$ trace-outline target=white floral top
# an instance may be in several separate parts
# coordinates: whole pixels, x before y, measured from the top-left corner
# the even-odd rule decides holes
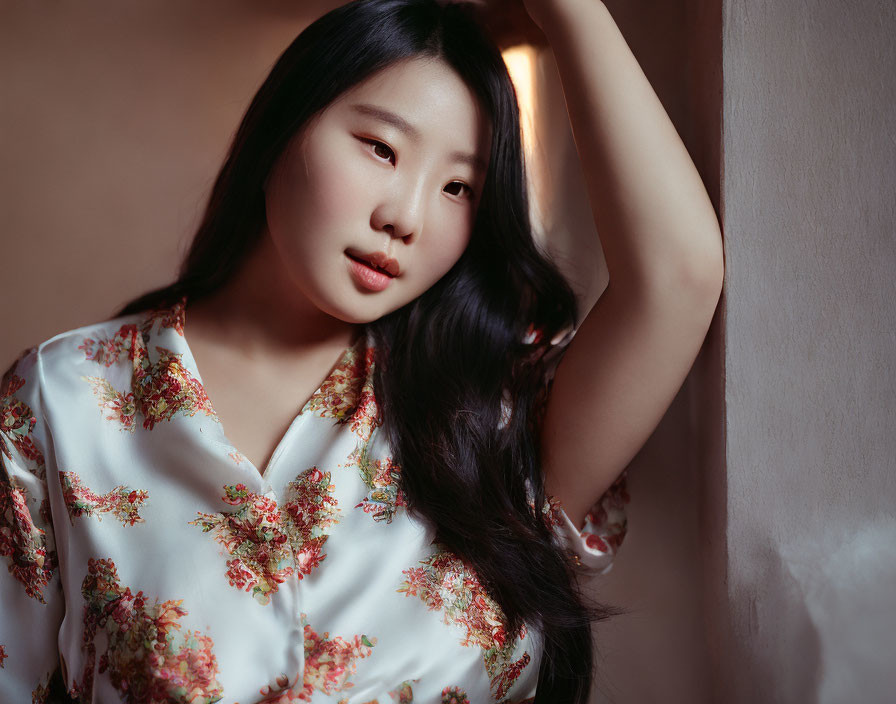
[[[501,611],[462,560],[435,542],[433,528],[408,514],[372,392],[372,348],[366,335],[344,351],[336,366],[291,423],[263,475],[227,439],[206,394],[184,334],[186,297],[172,307],[117,318],[65,332],[23,352],[4,375],[0,392],[0,658],[0,702],[46,702],[52,677],[78,702],[171,702],[256,704],[262,702],[416,703],[521,702],[534,697],[541,651],[535,630],[512,635],[504,631]],[[583,563],[606,571],[625,532],[625,486],[620,480],[595,506],[579,531],[552,497],[544,510],[559,539]]]

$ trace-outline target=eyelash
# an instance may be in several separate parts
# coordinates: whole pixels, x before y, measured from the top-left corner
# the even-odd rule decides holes
[[[392,157],[394,158],[394,151],[386,144],[377,140],[363,138],[359,138],[364,142],[372,146],[374,149],[379,146],[385,147],[387,149],[392,153]],[[467,189],[468,197],[471,198],[474,196],[474,191],[469,185],[461,181],[453,181],[450,183],[458,183]]]

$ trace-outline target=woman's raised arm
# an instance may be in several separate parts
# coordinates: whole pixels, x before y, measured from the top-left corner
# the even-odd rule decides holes
[[[547,491],[558,499],[575,525],[581,526],[588,510],[620,474],[655,429],[683,383],[702,344],[719,299],[723,276],[723,255],[720,225],[703,183],[679,135],[603,2],[596,0],[524,0],[527,11],[546,36],[556,58],[576,146],[582,164],[591,208],[609,271],[610,284],[579,326],[556,371],[542,429],[542,456]]]

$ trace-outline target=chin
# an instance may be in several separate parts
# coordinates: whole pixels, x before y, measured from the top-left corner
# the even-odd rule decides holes
[[[320,310],[337,319],[350,324],[364,324],[372,322],[395,310],[395,307],[385,307],[381,304],[377,305],[372,301],[362,301],[354,305],[344,302],[340,304],[334,302],[322,303],[317,306]]]

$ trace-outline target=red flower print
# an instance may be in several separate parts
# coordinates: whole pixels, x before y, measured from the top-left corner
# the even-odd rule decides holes
[[[592,533],[586,532],[582,532],[587,547],[605,552],[609,552],[609,546],[598,536]]]
[[[447,687],[442,690],[441,696],[442,694],[441,704],[470,704],[470,702],[464,690],[463,690],[458,687]]]
[[[420,680],[409,680],[402,683],[396,689],[389,692],[389,695],[392,700],[393,704],[413,704],[414,695],[413,694],[412,685]]]
[[[87,656],[80,683],[76,680],[69,694],[86,702],[93,699],[93,672],[98,663],[99,673],[108,672],[110,681],[127,702],[191,702],[195,704],[212,704],[223,699],[223,690],[217,680],[218,668],[211,639],[197,631],[182,631],[180,620],[189,613],[182,606],[182,600],[149,603],[141,591],[136,594],[121,585],[115,565],[111,560],[89,559],[88,572],[82,584],[82,595],[85,601],[84,631],[82,641]],[[97,664],[97,646],[103,648]]]
[[[133,433],[135,428],[134,421],[137,409],[135,403],[133,393],[124,394],[114,389],[110,383],[105,378],[90,376],[82,376],[81,378],[91,384],[93,393],[98,398],[103,419],[119,423],[123,429]]]
[[[259,691],[263,697],[254,704],[289,704],[293,702],[311,702],[315,689],[328,695],[344,691],[355,686],[349,679],[357,670],[357,660],[368,657],[378,639],[364,635],[355,635],[348,641],[339,636],[330,638],[329,631],[319,635],[307,622],[307,615],[302,612],[301,617],[304,629],[305,666],[300,685],[298,675],[293,681],[284,675],[277,678],[275,686],[265,686]],[[396,702],[412,702],[411,698],[394,698],[406,690],[410,693],[410,687],[407,681],[391,694]]]
[[[287,502],[284,507],[289,526],[287,531],[291,539],[300,578],[311,573],[325,558],[323,548],[332,527],[337,524],[341,514],[334,494],[335,485],[331,483],[331,472],[323,472],[315,466],[302,473],[286,487]]]
[[[137,340],[140,333],[136,325],[132,324],[127,324],[121,326],[112,338],[108,338],[97,340],[86,336],[77,348],[84,352],[86,360],[95,362],[108,368],[119,362],[121,358],[133,360],[134,351],[139,348]]]
[[[292,680],[285,675],[277,676],[275,685],[262,687],[259,691],[263,698],[254,703],[257,704],[290,704],[290,703],[304,700],[303,688],[299,689],[296,688],[299,683],[299,674]]]
[[[43,486],[46,475],[45,457],[34,440],[33,431],[38,421],[31,408],[15,396],[27,382],[17,374],[26,358],[34,352],[32,348],[22,353],[4,374],[0,383],[0,461],[4,457],[29,475],[25,483],[11,472],[0,472],[0,557],[7,558],[9,573],[23,585],[28,596],[44,603],[43,590],[49,583],[58,562],[51,530],[48,532],[36,524],[33,516],[37,515],[46,527],[52,528],[48,502],[45,496],[37,507],[37,500],[29,495],[27,486],[32,476]]]
[[[354,508],[360,508],[366,513],[371,514],[375,521],[391,522],[399,508],[407,505],[406,498],[400,487],[400,467],[392,461],[391,456],[384,459],[374,459],[369,452],[369,443],[356,447],[341,467],[357,469],[363,481],[370,489],[368,495]]]
[[[543,519],[549,527],[556,527],[562,525],[561,511],[562,507],[558,499],[546,493],[546,500],[542,509]]]
[[[213,514],[198,513],[198,518],[189,524],[201,527],[204,532],[214,532],[216,541],[223,545],[233,558],[227,561],[226,575],[231,586],[251,593],[262,604],[270,604],[271,596],[291,574],[300,579],[312,572],[327,557],[323,551],[331,527],[338,522],[340,515],[330,474],[312,466],[287,485],[286,492],[287,500],[281,511],[274,499],[249,491],[244,484],[225,486],[222,501],[236,508],[233,512]]]
[[[200,412],[217,419],[201,383],[182,365],[182,355],[156,345],[156,361],[151,361],[147,345],[151,330],[156,320],[168,321],[168,313],[152,313],[139,328],[134,324],[123,324],[112,338],[96,340],[86,337],[78,348],[85,352],[85,359],[109,367],[115,364],[129,362],[132,369],[131,389],[126,392],[116,390],[106,378],[98,376],[82,376],[92,387],[94,394],[99,400],[104,419],[117,422],[126,430],[133,432],[135,428],[135,419],[138,414],[143,417],[143,427],[150,431],[158,421],[170,420],[179,413],[190,416]],[[181,319],[169,311],[176,321]]]
[[[14,479],[10,480],[5,473],[0,475],[0,556],[8,558],[8,568],[13,577],[24,586],[26,594],[42,603],[46,603],[42,591],[49,583],[57,564],[57,558],[51,534],[47,533],[36,525],[28,508],[25,489],[17,484]]]
[[[413,704],[413,693],[412,686],[419,682],[419,679],[405,680],[397,688],[386,692],[393,704]],[[384,704],[383,694],[373,699],[362,703],[363,704]],[[348,699],[341,699],[337,704],[347,704]]]
[[[492,677],[491,684],[492,688],[495,692],[497,697],[504,697],[514,683],[522,673],[531,660],[531,656],[528,652],[524,652],[520,658],[501,668],[489,673]]]
[[[235,512],[211,514],[198,513],[198,518],[189,523],[200,527],[205,532],[213,532],[217,542],[224,546],[234,559],[227,561],[226,575],[231,585],[248,592],[261,604],[270,604],[271,595],[294,569],[287,536],[283,531],[280,512],[274,500],[266,496],[248,491],[244,485],[225,486],[224,502],[236,507]]]
[[[170,307],[163,306],[150,311],[143,324],[143,330],[150,330],[157,322],[160,330],[164,328],[173,328],[180,336],[184,336],[185,310],[188,296],[184,295]]]
[[[133,490],[124,486],[118,486],[106,494],[98,495],[82,484],[80,477],[75,472],[60,472],[59,477],[65,504],[72,522],[75,518],[83,516],[92,517],[102,520],[102,514],[111,514],[124,525],[133,525],[144,520],[139,514],[139,510],[148,497],[146,490]]]
[[[32,348],[21,353],[18,358],[6,371],[0,381],[0,450],[7,459],[12,460],[14,451],[28,464],[28,470],[41,480],[45,477],[45,458],[33,439],[33,430],[38,420],[29,406],[16,397],[16,393],[25,386],[26,381],[15,373],[24,359],[32,353]]]
[[[52,678],[52,673],[45,675],[46,683],[39,683],[32,692],[32,704],[51,704],[50,699],[51,692],[50,689],[50,681]]]
[[[630,500],[627,490],[627,475],[624,471],[590,509],[579,532],[586,548],[612,555],[616,554],[627,532],[627,519],[625,507]],[[553,528],[563,525],[562,507],[558,499],[548,494],[542,510],[545,523]],[[566,550],[573,561],[579,564],[579,557],[570,547]]]
[[[361,338],[353,347],[347,349],[328,378],[308,401],[301,412],[309,412],[324,418],[332,418],[341,423],[350,423],[350,428],[364,441],[369,440],[375,428],[383,423],[373,392],[374,349],[363,345]]]
[[[408,596],[417,596],[432,610],[444,611],[443,623],[460,627],[464,634],[460,645],[481,648],[486,669],[491,679],[491,686],[494,697],[499,700],[504,697],[531,659],[526,651],[516,660],[517,639],[525,638],[527,631],[524,625],[515,639],[508,638],[503,611],[482,586],[472,567],[442,545],[436,544],[436,552],[419,563],[423,566],[404,570],[406,577],[397,590]]]
[[[328,631],[319,634],[308,624],[306,614],[301,615],[304,628],[305,665],[301,701],[310,701],[315,689],[328,695],[348,689],[355,685],[349,679],[357,670],[357,660],[368,657],[378,639],[364,635],[354,635],[348,641],[339,636],[331,638]]]

